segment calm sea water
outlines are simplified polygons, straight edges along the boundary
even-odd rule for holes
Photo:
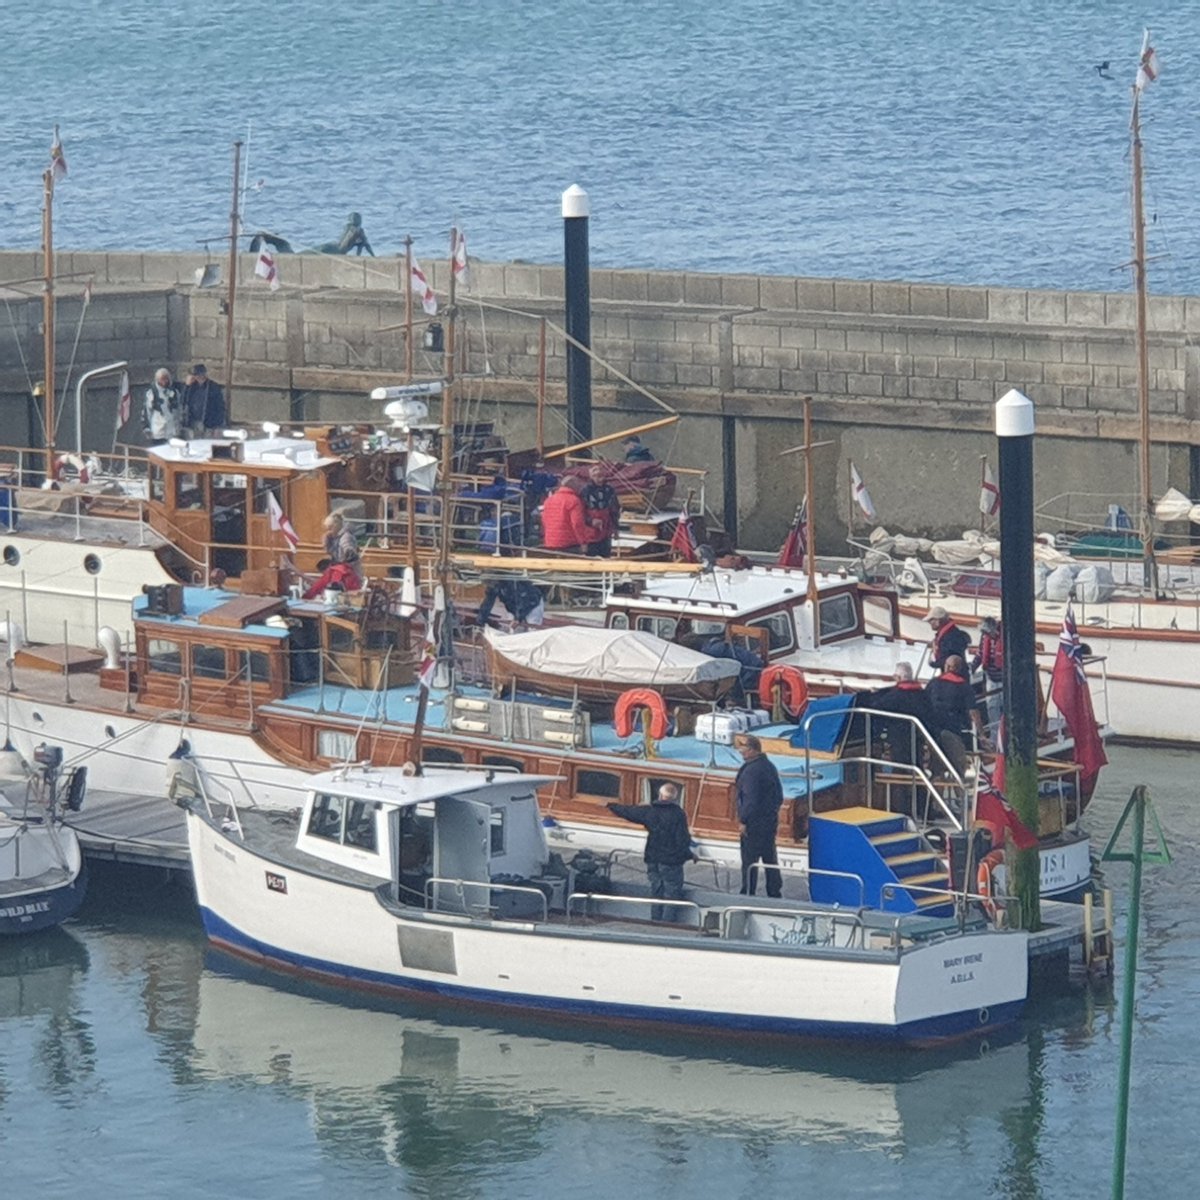
[[[943,1194],[1023,1200],[1087,1200],[1107,1194],[1114,1124],[1121,978],[1077,990],[1040,1004],[1003,1043],[951,1053],[798,1051],[640,1038],[580,1036],[534,1024],[493,1026],[462,1017],[442,1022],[429,1009],[372,1007],[269,976],[251,976],[206,950],[188,891],[146,877],[100,874],[79,919],[52,935],[0,944],[0,1136],[5,1196],[242,1197],[260,1196],[595,1197],[889,1196]],[[1194,902],[1200,822],[1194,802],[1197,755],[1116,749],[1088,817],[1099,843],[1106,838],[1134,783],[1147,780],[1176,858],[1172,866],[1147,868],[1135,1040],[1128,1197],[1191,1196],[1200,1155],[1187,1128],[1196,1102],[1194,1017],[1200,992],[1200,916]],[[1123,933],[1128,869],[1110,871]]]
[[[1193,0],[1145,9],[1112,0],[993,4],[984,0],[860,0],[811,5],[772,0],[551,3],[546,0],[363,0],[346,7],[301,0],[284,7],[253,0],[44,0],[34,20],[20,4],[0,6],[6,87],[0,133],[0,244],[33,247],[39,239],[40,181],[54,121],[60,122],[72,174],[58,191],[56,233],[63,248],[194,248],[228,230],[232,140],[249,138],[247,225],[275,229],[303,247],[338,237],[348,210],[359,210],[377,250],[396,253],[411,232],[419,256],[441,255],[450,222],[462,222],[473,253],[489,259],[560,260],[560,191],[578,181],[593,197],[592,251],[595,264],[1110,289],[1129,286],[1127,113],[1143,21],[1154,27],[1163,70],[1145,103],[1153,291],[1200,291],[1197,131],[1200,109],[1200,6]]]

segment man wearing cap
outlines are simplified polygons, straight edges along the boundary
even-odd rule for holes
[[[187,377],[183,394],[183,406],[187,436],[194,438],[219,436],[227,422],[225,400],[221,386],[208,378],[205,363],[196,363]]]
[[[942,670],[950,657],[955,656],[965,657],[970,644],[970,636],[955,624],[944,607],[936,606],[930,609],[926,619],[933,629],[933,637],[930,649],[930,663],[935,670]]]

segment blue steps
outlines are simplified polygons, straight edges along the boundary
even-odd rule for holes
[[[915,913],[940,917],[954,915],[948,868],[907,816],[859,806],[810,816],[809,850],[810,894],[814,901],[853,907],[865,906],[899,914]],[[861,891],[856,880],[820,874],[824,871],[836,871],[858,876],[864,882]]]

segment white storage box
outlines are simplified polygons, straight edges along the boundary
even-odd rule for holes
[[[748,726],[749,729],[756,729],[771,723],[771,715],[768,710],[756,708],[747,712]]]
[[[729,712],[725,713],[707,713],[698,715],[696,719],[695,737],[698,741],[711,742],[724,745],[731,745],[736,735],[747,731],[748,727],[747,713],[742,712]]]

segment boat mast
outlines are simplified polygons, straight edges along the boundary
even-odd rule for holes
[[[1134,267],[1136,297],[1135,310],[1135,332],[1137,355],[1139,430],[1139,481],[1140,495],[1139,532],[1142,543],[1144,584],[1157,594],[1157,574],[1154,557],[1153,534],[1153,504],[1150,459],[1150,418],[1145,230],[1142,167],[1142,144],[1140,126],[1140,88],[1135,83],[1131,118]]]
[[[51,166],[43,172],[44,203],[42,213],[42,241],[44,276],[43,281],[43,313],[44,394],[45,475],[48,480],[53,478],[55,434],[55,323],[54,262],[52,216],[54,188],[54,172]],[[57,126],[54,145],[58,145]]]
[[[225,380],[226,420],[232,424],[234,377],[234,312],[238,265],[238,240],[240,232],[240,197],[239,193],[240,175],[241,141],[234,141],[233,193],[231,213],[228,297],[226,301]]]
[[[811,405],[812,396],[804,396],[804,432],[806,548],[805,565],[807,576],[807,598],[812,616],[814,643],[814,648],[820,647],[820,619],[815,540],[812,453],[813,447]]]

